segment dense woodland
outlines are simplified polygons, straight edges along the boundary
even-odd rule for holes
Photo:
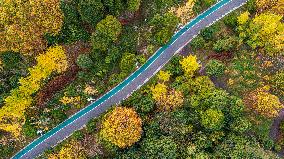
[[[46,151],[40,158],[57,159],[113,158],[124,159],[139,158],[184,159],[231,158],[256,158],[271,159],[280,158],[284,153],[284,116],[279,115],[284,106],[284,0],[250,0],[246,4],[213,25],[202,30],[200,34],[194,39],[146,84],[119,105],[115,105],[99,117],[92,120],[81,130],[77,131],[70,137],[55,147]],[[214,0],[37,0],[1,0],[0,6],[0,158],[8,158],[39,136],[47,132],[90,103],[90,99],[96,99],[118,84],[143,64],[160,47],[167,43],[175,31],[218,1]],[[276,118],[281,121],[275,129],[272,125]]]

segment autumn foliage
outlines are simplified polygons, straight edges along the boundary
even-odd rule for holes
[[[31,54],[42,51],[47,47],[46,42],[43,37],[45,33],[56,34],[60,31],[62,24],[63,20],[63,16],[60,7],[60,0],[3,0],[0,7],[0,52],[3,51],[11,50],[16,52],[20,52],[24,54]]]
[[[129,147],[130,146],[136,142],[141,138],[142,130],[142,120],[134,110],[134,109],[130,108],[120,107],[116,107],[114,110],[107,114],[106,115],[104,120],[102,123],[102,127],[101,134],[104,139],[107,140],[121,148]]]
[[[184,71],[186,76],[188,77],[192,77],[194,75],[195,71],[197,71],[200,67],[201,66],[197,61],[197,57],[192,55],[188,55],[190,56],[186,57],[180,61],[180,63],[182,67],[182,68]]]
[[[271,13],[263,13],[254,17],[254,19],[250,20],[249,17],[249,12],[245,12],[238,17],[239,28],[238,26],[239,33],[239,37],[254,49],[259,48],[264,48],[264,49],[268,55],[272,56],[279,55],[283,55],[284,47],[284,24],[281,20],[284,16]]]
[[[52,154],[48,156],[48,159],[86,159],[86,153],[83,147],[80,143],[75,141],[71,141],[70,143],[64,145],[57,154]]]
[[[10,92],[12,93],[5,100],[5,104],[0,110],[0,129],[2,129],[11,132],[16,136],[20,135],[19,134],[20,126],[24,119],[24,113],[26,108],[30,107],[33,101],[32,95],[39,90],[43,80],[47,79],[53,72],[61,73],[67,69],[67,59],[63,47],[59,46],[55,46],[47,50],[45,54],[40,54],[37,58],[36,56],[37,65],[29,69],[29,76],[19,79],[20,86]],[[12,122],[6,122],[8,121],[14,121]],[[17,126],[17,128],[14,127]]]
[[[166,85],[162,83],[158,83],[158,84],[152,87],[151,88],[152,96],[155,101],[156,101],[158,108],[159,111],[170,111],[182,106],[184,100],[182,92],[173,89],[169,90],[168,90]]]
[[[279,111],[284,108],[283,104],[281,104],[278,97],[268,92],[267,88],[263,87],[265,88],[259,88],[252,92],[248,94],[248,95],[245,99],[245,104],[253,110],[259,114],[269,118],[272,118],[278,116]]]

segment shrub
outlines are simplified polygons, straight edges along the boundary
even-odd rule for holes
[[[205,68],[206,70],[206,74],[210,76],[212,76],[219,77],[223,75],[225,70],[225,67],[220,61],[216,60],[211,60],[206,64]]]
[[[85,54],[80,54],[77,59],[76,62],[79,67],[83,69],[89,69],[93,66],[93,62],[90,58],[89,55]]]
[[[78,6],[78,10],[81,16],[82,20],[91,24],[94,26],[103,18],[103,14],[104,8],[103,3],[99,0],[79,0]]]
[[[224,121],[224,115],[220,110],[214,109],[208,109],[203,113],[201,115],[201,121],[202,127],[203,125],[206,129],[213,130],[219,130],[223,127]]]
[[[102,123],[102,128],[100,133],[103,138],[104,139],[111,142],[112,143],[121,148],[125,148],[130,146],[139,140],[141,136],[142,132],[142,121],[135,111],[131,108],[117,107],[114,110],[107,114],[106,115],[104,120]]]
[[[152,159],[157,158],[170,159],[174,159],[178,157],[178,146],[171,138],[167,137],[162,137],[159,139],[155,139],[149,138],[151,139],[146,139],[142,144],[142,151],[146,158]]]

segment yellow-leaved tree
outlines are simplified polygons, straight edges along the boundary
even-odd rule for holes
[[[284,55],[284,24],[282,20],[283,15],[279,15],[271,13],[263,13],[259,15],[256,15],[252,20],[248,20],[248,12],[244,12],[246,13],[241,14],[239,18],[238,17],[239,28],[238,26],[239,33],[239,37],[250,46],[254,49],[259,48],[261,49],[264,48],[266,54],[271,56],[280,55]]]
[[[11,50],[16,52],[20,52],[24,54],[32,54],[36,52],[41,52],[47,47],[46,42],[43,37],[45,33],[49,33],[55,35],[60,31],[63,21],[63,15],[60,8],[60,0],[1,0],[0,5],[0,52],[5,51]]]
[[[160,81],[165,82],[169,81],[171,74],[169,71],[165,71],[161,70],[160,72],[159,70],[158,78]]]
[[[64,145],[57,154],[52,154],[48,156],[48,159],[86,159],[87,157],[86,153],[82,145],[78,142],[72,140],[70,143]]]
[[[102,123],[102,128],[100,132],[102,138],[112,143],[121,148],[125,148],[130,146],[136,142],[141,138],[142,130],[142,121],[140,117],[138,115],[133,108],[120,107],[116,107],[115,109],[105,115],[104,119]]]
[[[37,65],[29,69],[29,76],[21,78],[19,81],[20,86],[17,88],[12,90],[9,96],[5,100],[4,106],[0,110],[0,129],[13,133],[15,137],[19,136],[20,130],[21,130],[21,126],[24,121],[24,115],[25,109],[32,105],[33,100],[32,95],[39,90],[42,82],[44,80],[50,76],[52,72],[60,73],[67,69],[67,58],[64,50],[62,46],[56,46],[48,49],[45,54],[41,54],[36,57]]]
[[[184,101],[182,92],[173,89],[168,91],[167,88],[167,86],[163,83],[159,83],[152,87],[151,88],[152,96],[155,101],[156,101],[158,108],[159,111],[170,111],[182,106],[182,105]]]
[[[245,101],[244,99],[246,105],[259,114],[269,118],[277,117],[280,110],[284,108],[283,103],[282,105],[278,97],[274,95],[269,93],[267,87],[262,87],[264,88],[259,88],[252,92],[247,95],[249,96],[246,96]]]
[[[199,69],[201,65],[197,62],[197,57],[192,55],[190,55],[184,58],[180,61],[181,66],[186,76],[190,78],[193,77],[194,73]]]

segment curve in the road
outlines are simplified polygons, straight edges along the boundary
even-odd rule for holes
[[[56,145],[71,135],[75,131],[82,128],[89,120],[93,118],[98,116],[112,105],[118,103],[123,100],[129,96],[136,90],[144,84],[162,68],[176,53],[186,45],[200,32],[200,30],[212,24],[234,10],[245,4],[247,0],[222,0],[217,3],[201,14],[195,18],[176,33],[167,44],[157,50],[155,54],[150,57],[145,64],[129,76],[122,82],[91,104],[78,112],[51,130],[38,138],[21,150],[16,155],[11,158],[16,159],[29,158],[34,158],[39,155],[45,150],[51,147]]]

